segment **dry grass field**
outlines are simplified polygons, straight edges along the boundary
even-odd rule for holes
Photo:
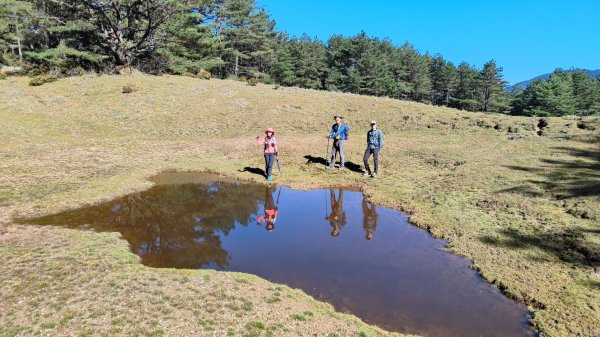
[[[133,75],[68,78],[38,87],[27,86],[28,78],[8,78],[0,83],[0,336],[27,336],[31,335],[82,336],[108,335],[170,336],[385,336],[389,334],[313,300],[299,291],[244,274],[196,270],[195,271],[144,268],[116,235],[17,224],[17,219],[50,214],[106,200],[150,187],[149,177],[163,170],[211,171],[242,179],[265,181],[251,169],[262,168],[262,158],[254,140],[267,125],[276,128],[285,178],[275,177],[275,182],[299,188],[345,185],[358,186],[376,202],[411,213],[411,222],[448,241],[448,250],[471,259],[484,278],[533,310],[532,323],[542,336],[600,336],[600,119],[572,117],[541,119],[472,113],[396,100],[262,85],[252,87],[241,82],[197,79],[185,77]],[[329,172],[319,163],[327,150],[325,135],[336,112],[345,115],[353,130],[347,146],[348,161],[361,166],[368,121],[375,118],[386,136],[378,179],[368,179],[353,170]],[[138,91],[122,93],[125,84],[137,85]]]

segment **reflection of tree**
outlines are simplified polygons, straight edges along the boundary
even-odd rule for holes
[[[368,202],[363,194],[362,206],[363,214],[363,227],[365,231],[366,237],[367,240],[371,240],[376,229],[378,224],[378,215],[376,209],[376,205],[371,202]]]
[[[346,224],[346,214],[343,208],[343,195],[344,191],[340,189],[339,191],[339,196],[336,200],[335,190],[330,188],[330,194],[331,214],[325,219],[329,220],[332,230],[331,235],[335,237],[339,236],[340,228]]]
[[[141,256],[144,264],[157,267],[196,268],[212,263],[224,268],[229,262],[229,255],[222,247],[219,232],[226,235],[238,224],[247,225],[256,211],[259,201],[264,198],[264,186],[242,185],[235,183],[215,182],[204,185],[187,184],[189,185],[158,186],[144,192],[134,194],[103,204],[40,218],[26,220],[27,223],[40,224],[63,224],[73,227],[91,227],[98,231],[120,232],[125,239],[130,243],[132,250]]]

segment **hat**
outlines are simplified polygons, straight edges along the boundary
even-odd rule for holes
[[[377,124],[375,120],[371,120],[370,122],[370,126],[371,125]]]
[[[275,133],[273,128],[268,128],[265,130],[265,134],[269,133],[270,132],[274,135]]]
[[[337,114],[332,118],[337,119],[338,118],[343,119],[344,117],[338,114]]]

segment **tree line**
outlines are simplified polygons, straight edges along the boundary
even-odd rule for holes
[[[313,89],[338,91],[402,99],[457,108],[462,110],[537,115],[590,114],[599,112],[600,81],[578,73],[556,72],[549,80],[536,82],[523,91],[506,92],[501,68],[491,59],[479,69],[465,62],[455,65],[439,55],[423,54],[408,43],[396,47],[390,40],[370,37],[364,32],[351,37],[334,35],[325,42],[308,36],[292,37],[276,30],[275,23],[264,9],[257,6],[253,0],[0,0],[0,64],[23,64],[28,68],[69,76],[88,71],[111,72],[123,68],[134,68],[144,72],[188,75],[206,71],[219,78],[254,78],[262,82]]]

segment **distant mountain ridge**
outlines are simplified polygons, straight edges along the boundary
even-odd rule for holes
[[[516,83],[517,84],[510,85],[506,87],[507,90],[511,90],[516,87],[520,87],[524,89],[526,88],[533,82],[540,79],[547,80],[550,76],[553,73],[548,73],[546,74],[540,75],[528,80]],[[570,69],[568,70],[564,70],[567,72],[571,72],[581,70],[585,71],[585,72],[594,77],[599,77],[600,75],[600,69],[593,70],[583,69]]]

